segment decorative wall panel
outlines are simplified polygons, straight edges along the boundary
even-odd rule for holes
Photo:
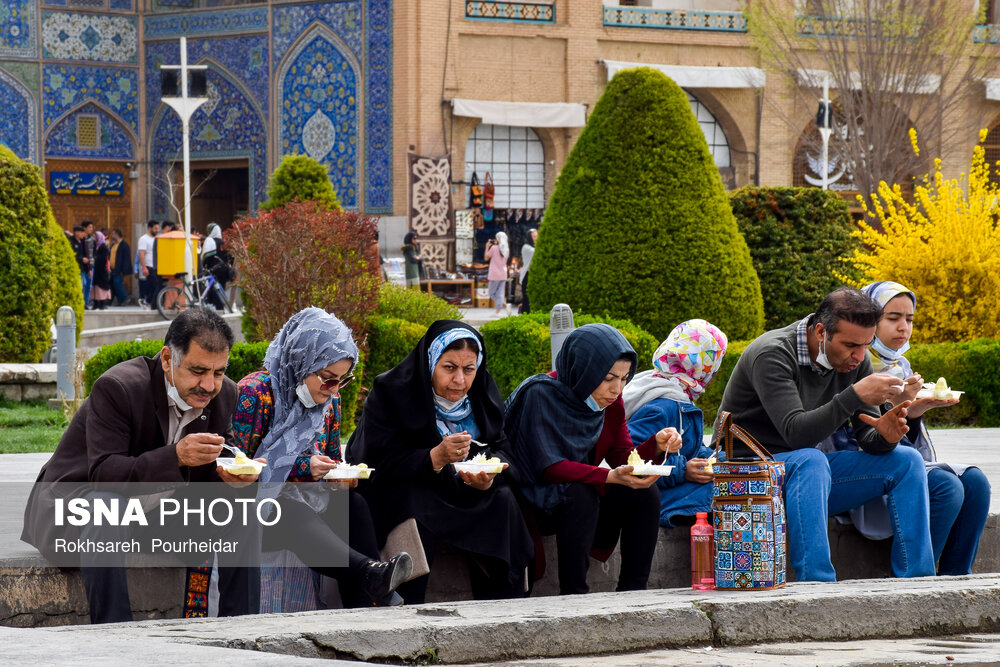
[[[37,150],[37,111],[34,99],[24,84],[0,68],[0,142],[6,145],[18,156],[34,163],[38,163]]]
[[[235,77],[250,93],[267,120],[269,85],[267,73],[267,35],[246,35],[239,37],[229,37],[217,39],[188,39],[188,61],[194,65],[209,58]],[[176,65],[180,62],[179,41],[147,43],[145,59],[147,109],[155,109],[160,101],[160,67],[165,64]]]
[[[366,168],[365,179],[365,211],[369,213],[393,213],[393,190],[392,161],[393,157],[392,84],[393,69],[392,6],[391,0],[369,0],[366,33],[367,37],[365,114],[366,118],[365,135],[366,146],[365,155]]]
[[[51,157],[105,158],[127,160],[135,160],[135,149],[134,140],[119,119],[113,117],[93,103],[88,103],[56,123],[49,132],[45,144],[45,156]],[[100,127],[100,147],[95,149],[78,148],[77,143],[77,117],[81,114],[98,115]]]
[[[329,167],[331,180],[340,202],[346,208],[355,208],[359,203],[358,75],[355,64],[341,51],[341,43],[324,28],[315,28],[289,55],[278,74],[277,82],[280,135],[280,154],[307,154]]]
[[[137,30],[136,19],[128,17],[60,12],[47,12],[43,14],[42,26],[43,56],[47,58],[125,63],[136,63],[137,43]]]
[[[0,5],[0,56],[29,57],[37,57],[37,0],[1,0]]]
[[[296,40],[311,26],[316,23],[323,24],[348,45],[351,52],[359,61],[363,58],[362,47],[364,36],[364,29],[361,2],[357,0],[338,2],[292,6],[275,6],[274,11],[274,42],[275,64],[280,62]]]
[[[192,14],[178,14],[159,16],[147,16],[143,18],[144,32],[144,39],[148,40],[169,38],[190,37],[198,35],[207,35],[211,36],[236,33],[266,32],[268,28],[268,12],[266,7],[256,7],[252,8],[231,9]]]
[[[259,109],[230,73],[222,71],[216,63],[209,63],[208,80],[212,102],[204,106],[192,116],[190,130],[190,147],[192,159],[216,159],[232,157],[247,157],[250,175],[250,209],[254,211],[264,196],[267,178],[266,143],[266,127]],[[157,189],[153,191],[151,213],[160,218],[168,213],[168,203],[162,191],[166,188],[163,179],[168,163],[181,160],[181,124],[176,112],[161,104],[155,113],[150,135],[153,184]]]
[[[45,129],[69,110],[88,100],[95,101],[119,116],[130,130],[138,134],[138,71],[129,69],[60,65],[44,65],[43,70],[43,124]]]

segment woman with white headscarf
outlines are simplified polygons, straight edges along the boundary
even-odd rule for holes
[[[409,576],[413,563],[405,551],[385,562],[380,561],[373,524],[366,502],[354,489],[331,491],[321,480],[343,460],[340,441],[340,390],[352,381],[358,352],[349,329],[336,317],[318,308],[306,308],[291,317],[268,347],[262,370],[249,374],[238,383],[239,397],[232,425],[237,444],[248,457],[263,457],[267,463],[259,478],[262,497],[278,494],[281,504],[280,522],[264,529],[264,550],[289,549],[316,572],[337,579],[344,607],[356,607],[402,603],[392,592]],[[330,493],[346,493],[349,512],[349,542],[336,530],[343,525],[343,503],[335,503]]]
[[[488,280],[489,286],[489,297],[493,300],[497,315],[501,310],[505,305],[505,300],[504,296],[507,278],[507,263],[509,256],[509,246],[507,235],[503,232],[497,232],[495,239],[488,241],[486,251],[486,258],[489,262]]]
[[[642,442],[662,428],[675,427],[680,433],[683,445],[679,452],[668,455],[665,464],[675,466],[670,476],[661,477],[657,482],[660,495],[660,525],[667,527],[690,524],[697,512],[711,512],[713,474],[704,469],[713,450],[703,444],[703,412],[693,403],[700,397],[720,366],[728,345],[727,337],[718,327],[702,319],[692,319],[677,325],[653,354],[653,369],[638,373],[624,389],[623,396],[630,435],[634,442]]]

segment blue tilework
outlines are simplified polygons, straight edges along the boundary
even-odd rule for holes
[[[37,56],[38,41],[37,36],[37,12],[36,8],[37,0],[1,0],[0,5],[0,56],[29,57]]]
[[[359,170],[357,77],[353,64],[347,59],[327,32],[321,29],[314,29],[314,36],[302,42],[289,56],[279,74],[277,88],[280,113],[280,154],[308,154],[329,167],[331,180],[340,202],[346,209],[358,206]],[[309,140],[309,131],[320,120],[329,131],[326,142]],[[310,147],[324,143],[324,152]]]
[[[137,59],[137,21],[134,17],[64,12],[44,12],[42,22],[43,57],[64,60],[82,60],[125,63],[135,63]]]
[[[62,65],[44,65],[43,70],[43,123],[45,130],[67,111],[90,99],[95,101],[119,116],[133,132],[138,132],[138,71],[131,69]]]
[[[46,6],[59,7],[63,7],[67,6],[67,0],[44,0],[43,3]]]
[[[246,96],[246,91],[216,68],[212,66],[208,71],[208,86],[217,90],[217,102],[202,107],[192,116],[190,130],[190,148],[192,158],[248,157],[251,183],[249,208],[253,211],[264,197],[267,176],[266,129],[259,108]],[[159,105],[155,110],[150,132],[152,175],[157,178],[164,173],[165,164],[181,157],[181,122],[176,113],[164,105]],[[168,203],[160,190],[152,189],[151,213],[155,216],[165,216],[168,211]]]
[[[239,33],[266,32],[268,24],[268,12],[266,7],[253,7],[249,8],[230,9],[207,12],[158,16],[146,16],[143,20],[145,40],[172,38],[183,36],[207,35],[212,36],[230,33]]]
[[[133,0],[109,0],[109,9],[116,10],[133,10]]]
[[[364,25],[360,0],[349,0],[342,2],[286,6],[275,6],[274,11],[274,42],[275,64],[277,68],[293,43],[315,22],[322,23],[347,44],[354,56],[360,61],[363,57],[362,50]]]
[[[37,164],[37,113],[34,101],[24,84],[0,68],[0,142],[6,145],[19,157]]]
[[[188,39],[188,61],[192,64],[198,64],[208,59],[224,68],[249,91],[266,120],[268,116],[269,81],[267,75],[267,35],[246,35],[239,37],[229,37],[217,39]],[[160,100],[160,65],[176,65],[180,62],[179,41],[147,43],[145,60],[147,109],[155,109]]]
[[[392,0],[369,0],[366,33],[367,54],[366,61],[366,89],[365,102],[366,128],[365,211],[369,213],[393,213],[393,154],[392,83],[393,71]]]
[[[133,138],[118,118],[114,118],[91,102],[57,122],[50,131],[45,143],[45,156],[52,157],[104,158],[130,160],[135,159],[135,147]],[[76,135],[77,117],[81,114],[95,114],[99,116],[100,128],[100,147],[96,149],[86,149],[78,148]]]

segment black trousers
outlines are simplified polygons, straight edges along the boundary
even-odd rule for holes
[[[367,503],[359,493],[351,489],[348,493],[348,543],[337,533],[344,528],[344,516],[336,516],[342,506],[332,502],[322,514],[302,503],[282,501],[282,522],[264,529],[263,540],[265,550],[287,549],[292,551],[315,571],[336,579],[344,607],[372,607],[373,601],[363,589],[364,568],[373,560],[380,560],[374,527]],[[331,566],[315,565],[322,562],[347,563],[343,566]]]
[[[583,483],[570,483],[564,501],[548,513],[535,513],[542,534],[556,534],[560,590],[561,594],[588,594],[587,574],[590,563],[590,551],[596,545],[613,547],[620,537],[621,568],[616,591],[642,590],[646,588],[659,530],[659,494],[655,485],[646,489],[632,489],[619,485],[608,485],[605,495],[600,495],[594,486]]]
[[[523,589],[513,588],[508,582],[508,566],[502,559],[463,552],[467,559],[470,576],[470,586],[475,600],[506,599],[525,596]],[[430,575],[428,574],[404,583],[397,590],[408,604],[420,604],[425,602],[427,587]],[[428,565],[433,571],[433,561],[441,545],[439,540],[417,520],[417,527]]]
[[[530,313],[530,307],[528,293],[528,282],[530,271],[524,274],[522,281],[522,299],[519,312],[522,314]]]
[[[130,602],[124,554],[99,554],[83,553],[81,557],[81,574],[89,604],[91,624],[133,621]],[[233,616],[258,613],[260,588],[259,566],[249,564],[251,556],[246,550],[236,554],[219,554],[219,616]],[[85,540],[123,542],[131,538],[132,530],[127,526],[116,526],[87,524],[81,528],[81,537]],[[234,523],[230,526],[205,528],[205,534],[198,537],[232,539],[259,544],[260,534],[255,525],[248,528]],[[92,502],[96,498],[109,500],[117,497],[123,505],[126,500],[118,494],[102,491],[85,494]],[[230,489],[233,497],[246,495],[246,491]],[[181,489],[173,496],[179,499],[184,497],[187,489]],[[193,527],[190,536],[199,536]],[[191,556],[197,560],[203,556]]]

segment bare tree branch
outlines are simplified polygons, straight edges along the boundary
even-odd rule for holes
[[[983,97],[983,82],[989,63],[982,55],[987,44],[973,39],[976,18],[971,1],[930,0],[747,0],[744,10],[753,43],[768,71],[788,81],[794,99],[791,108],[815,109],[822,92],[822,73],[829,75],[831,95],[835,100],[835,132],[830,146],[831,162],[840,161],[854,187],[864,195],[876,192],[879,182],[908,183],[911,177],[926,172],[925,158],[914,154],[907,134],[913,127],[924,137],[923,144],[940,154],[968,142],[969,125],[948,120],[963,115],[972,96]],[[774,107],[789,122],[795,134],[804,134],[812,150],[818,153],[820,140],[814,124],[803,128],[801,118],[788,111],[788,99]]]

